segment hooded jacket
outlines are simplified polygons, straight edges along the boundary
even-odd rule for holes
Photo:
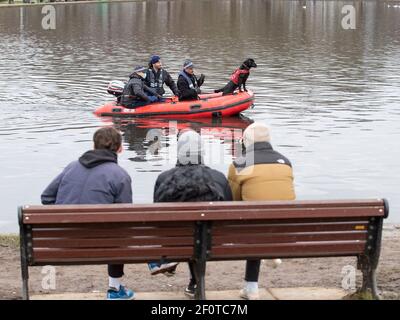
[[[145,92],[145,91],[152,95],[157,96],[157,92],[150,88],[145,85],[145,80],[135,73],[132,73],[128,82],[125,86],[121,98],[121,105],[129,107],[136,102],[141,101],[150,102],[150,100]]]
[[[228,201],[232,200],[232,196],[228,181],[223,174],[204,165],[203,162],[203,142],[200,135],[193,130],[189,130],[180,134],[177,145],[178,160],[175,168],[166,171],[159,175],[156,181],[154,191],[154,202],[167,202],[212,201]]]
[[[291,162],[285,156],[274,150],[269,142],[257,142],[247,148],[244,156],[239,158],[229,167],[228,178],[232,191],[234,200],[254,201],[261,200],[295,200],[295,192],[293,182],[293,174]]]
[[[44,191],[41,196],[42,204],[101,204],[124,203],[132,203],[132,198],[131,179],[127,172],[117,164],[117,154],[111,151],[102,149],[87,151],[78,160],[71,163],[56,177]]]
[[[154,202],[185,202],[208,201],[232,201],[232,193],[228,182],[225,176],[220,172],[210,168],[202,164],[188,164],[182,165],[178,162],[176,167],[162,173],[158,177],[155,184],[153,198]]]

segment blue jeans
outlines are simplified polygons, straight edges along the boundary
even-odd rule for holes
[[[160,99],[155,96],[151,95],[147,95],[150,101],[137,101],[131,104],[130,108],[135,108],[143,106],[156,102],[163,102],[166,100],[162,98]]]

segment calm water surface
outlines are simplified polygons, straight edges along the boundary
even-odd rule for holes
[[[354,2],[357,12],[356,30],[341,29],[341,7],[350,1],[173,1],[72,5],[56,6],[56,30],[42,30],[41,25],[41,7],[0,8],[0,182],[1,205],[0,232],[17,232],[16,208],[20,204],[39,204],[41,192],[55,175],[92,146],[91,137],[95,130],[105,124],[113,123],[124,132],[125,151],[120,158],[120,164],[133,176],[134,202],[151,202],[154,181],[160,172],[174,165],[173,155],[177,131],[189,127],[201,131],[206,141],[208,164],[225,172],[238,151],[238,143],[242,130],[253,121],[261,121],[271,126],[274,147],[291,159],[294,165],[296,191],[299,199],[387,197],[391,203],[390,222],[400,222],[400,195],[398,190],[400,174],[400,8],[389,7],[383,2],[368,1]],[[197,72],[206,74],[205,92],[226,84],[231,72],[247,57],[253,57],[259,66],[250,76],[247,87],[256,93],[256,107],[245,112],[243,118],[172,123],[156,120],[124,121],[97,118],[91,113],[94,109],[112,98],[105,90],[110,79],[126,79],[135,65],[144,64],[154,52],[161,56],[165,66],[175,78],[185,58],[191,58],[197,66]]]

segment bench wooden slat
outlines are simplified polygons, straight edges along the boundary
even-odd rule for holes
[[[160,255],[152,255],[146,256],[134,256],[120,257],[116,256],[104,259],[103,257],[97,258],[87,258],[83,260],[82,258],[56,258],[58,259],[50,258],[42,259],[39,261],[35,261],[34,266],[39,266],[52,265],[56,266],[59,265],[63,266],[68,265],[93,265],[116,264],[120,264],[141,263],[146,264],[150,261],[160,261]],[[168,257],[170,261],[179,262],[187,262],[189,258],[187,256],[179,255],[170,255]]]
[[[354,199],[349,200],[304,200],[282,201],[232,201],[220,202],[172,203],[138,204],[84,205],[63,205],[41,206],[24,206],[23,209],[26,214],[32,213],[43,212],[47,211],[57,213],[64,213],[72,211],[78,211],[87,213],[92,212],[135,212],[156,211],[176,211],[195,210],[236,209],[243,210],[268,207],[272,209],[275,208],[314,208],[337,207],[382,207],[384,203],[383,199]]]
[[[264,219],[264,222],[261,218],[254,223],[257,224],[272,224],[276,225],[283,224],[298,224],[305,223],[309,224],[326,223],[326,224],[331,223],[352,222],[356,223],[361,222],[369,222],[369,217],[351,217],[345,216],[347,217],[328,217],[307,219],[303,218],[292,218],[284,219],[286,218],[268,219]],[[228,221],[224,220],[218,221],[213,221],[213,225],[217,226],[221,225],[225,225],[230,223],[232,224],[239,225],[245,223],[245,224],[249,223],[246,218],[242,220],[232,220],[232,223]]]
[[[99,229],[95,227],[84,229],[86,228],[67,228],[65,227],[49,229],[42,228],[36,229],[35,226],[32,230],[32,234],[34,238],[51,238],[49,237],[58,238],[70,238],[74,237],[81,238],[122,238],[136,236],[166,236],[170,235],[181,236],[193,236],[193,227],[162,228],[160,227],[124,228],[125,227],[118,228],[116,227],[107,229],[101,228]]]
[[[104,261],[107,264],[110,258],[128,259],[139,258],[146,260],[147,257],[156,257],[156,259],[161,259],[161,257],[179,257],[188,259],[193,256],[193,245],[189,246],[173,247],[161,247],[157,246],[151,247],[145,247],[113,248],[103,248],[99,249],[95,248],[85,249],[53,249],[39,248],[33,250],[34,256],[34,260],[37,264],[41,261],[57,261],[62,259],[65,261],[71,259],[80,259],[83,263],[86,261],[92,261],[92,259],[96,259]]]
[[[103,248],[116,247],[139,246],[159,245],[168,246],[193,246],[194,241],[193,237],[160,237],[128,238],[114,238],[92,239],[75,238],[71,239],[65,238],[37,238],[33,240],[33,249],[40,248]]]
[[[213,235],[219,235],[229,233],[236,234],[247,233],[249,228],[254,233],[274,233],[297,232],[327,232],[361,230],[367,230],[369,222],[367,221],[358,221],[340,222],[336,223],[332,222],[325,223],[319,222],[301,223],[271,224],[266,221],[263,223],[255,224],[250,221],[246,221],[248,222],[234,223],[229,222],[225,224],[214,224],[213,229]]]
[[[252,233],[250,229],[248,234],[233,235],[213,236],[213,245],[217,246],[223,244],[232,243],[236,245],[241,244],[249,244],[272,243],[289,243],[304,242],[308,241],[312,242],[319,241],[365,240],[367,239],[367,231],[336,232],[332,232],[328,233],[324,232],[318,233],[316,232],[308,233],[264,234]]]
[[[134,228],[159,227],[163,228],[172,227],[180,227],[193,226],[193,222],[189,221],[164,221],[160,222],[154,221],[149,222],[145,221],[143,222],[124,222],[122,223],[116,222],[98,223],[100,222],[90,223],[73,223],[68,227],[89,229],[91,228],[104,229],[117,228],[115,229],[126,228]],[[35,224],[34,228],[38,229],[43,228],[47,229],[48,228],[59,228],[63,226],[68,226],[68,223],[46,223],[44,224]]]
[[[384,210],[378,207],[352,208],[345,207],[343,208],[329,208],[317,209],[313,208],[295,209],[270,209],[266,208],[262,209],[249,209],[245,211],[234,209],[228,211],[222,210],[216,210],[208,212],[191,211],[187,211],[183,214],[175,211],[157,211],[136,213],[128,212],[123,213],[101,212],[93,212],[89,213],[75,212],[54,214],[38,213],[28,213],[24,214],[24,224],[63,223],[88,223],[99,222],[103,223],[110,222],[127,222],[176,221],[205,221],[222,220],[245,219],[251,219],[255,220],[260,219],[310,218],[335,217],[359,217],[384,216]]]
[[[344,255],[356,255],[362,253],[365,249],[365,245],[366,241],[339,241],[335,242],[318,242],[300,243],[280,244],[248,245],[233,245],[235,246],[223,245],[213,246],[211,252],[212,259],[219,259],[225,257],[229,257],[229,259],[258,258],[272,258],[277,257],[281,258],[314,256],[315,255],[319,256]]]

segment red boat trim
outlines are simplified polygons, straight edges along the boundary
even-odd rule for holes
[[[240,105],[244,103],[250,102],[254,100],[254,95],[253,97],[245,99],[241,101],[230,104],[222,107],[218,107],[210,108],[202,110],[186,111],[177,111],[155,112],[141,113],[139,114],[131,113],[109,112],[101,113],[100,116],[111,116],[142,117],[148,116],[167,115],[182,115],[197,114],[209,112],[213,112],[227,109]]]

